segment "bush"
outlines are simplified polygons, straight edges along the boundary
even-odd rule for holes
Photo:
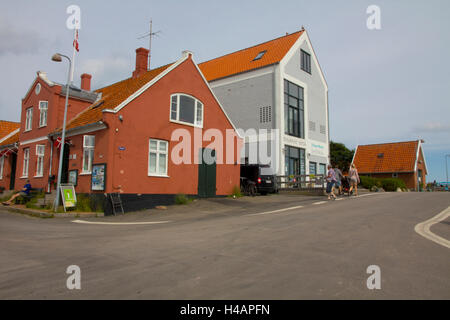
[[[403,189],[407,188],[404,182],[404,181],[397,178],[387,178],[381,180],[383,189],[386,191],[391,192],[397,191],[398,188]]]
[[[177,194],[175,198],[175,203],[178,205],[182,205],[186,204],[190,201],[188,197],[184,194]]]
[[[240,187],[235,185],[232,190],[232,195],[230,196],[234,197],[238,198],[243,196],[242,195],[241,192]]]
[[[363,188],[371,190],[374,186],[378,188],[379,188],[383,187],[382,183],[380,179],[364,176],[360,176],[360,183]]]

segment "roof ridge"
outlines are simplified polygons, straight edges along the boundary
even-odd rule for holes
[[[115,85],[117,85],[121,83],[136,78],[130,77],[123,79],[106,86],[97,89],[93,92],[99,93],[103,90],[107,88],[109,88]],[[149,72],[153,72],[159,69],[165,68],[175,63],[176,62],[173,62],[168,64],[152,69],[148,70],[143,74],[139,77],[142,77],[149,73]]]
[[[414,140],[402,141],[394,142],[378,143],[368,144],[362,145],[358,145],[359,147],[368,146],[382,145],[395,144],[405,143],[418,142],[420,141],[420,139],[418,140]]]
[[[278,37],[267,41],[256,44],[242,49],[225,54],[208,60],[202,62],[198,64],[199,66],[208,62],[221,58],[225,57],[232,54],[238,53],[242,51],[246,50],[262,45],[269,43],[273,41],[279,40],[279,39],[292,36],[298,33],[300,33],[300,34],[306,30],[300,30],[293,33],[287,34],[283,36]]]

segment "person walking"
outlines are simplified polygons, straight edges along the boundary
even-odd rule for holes
[[[357,184],[360,183],[360,179],[355,165],[352,163],[350,167],[349,173],[348,176],[350,180],[350,187],[348,195],[350,196],[352,194],[353,188],[355,191],[355,196],[359,195],[358,194]]]
[[[343,175],[339,167],[335,166],[334,171],[335,171],[336,179],[336,185],[335,183],[337,190],[338,188],[338,195],[341,195],[342,193],[342,188],[343,190],[342,183]]]
[[[336,195],[334,193],[334,185],[336,182],[336,177],[335,172],[330,164],[329,166],[328,164],[328,173],[326,178],[327,184],[326,193],[327,191],[328,196],[328,200],[329,200],[333,199],[334,201],[336,199]]]

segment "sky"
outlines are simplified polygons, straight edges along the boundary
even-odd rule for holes
[[[36,76],[38,70],[45,71],[51,80],[65,84],[68,65],[52,62],[50,58],[56,51],[71,56],[72,52],[73,31],[66,28],[67,6],[78,5],[81,10],[81,28],[79,34],[79,52],[76,57],[74,84],[79,86],[79,76],[83,73],[93,74],[92,85],[95,89],[129,77],[135,65],[135,48],[148,46],[148,39],[137,39],[149,31],[149,19],[153,19],[153,31],[161,31],[153,41],[151,67],[157,67],[178,60],[183,50],[194,52],[194,60],[198,63],[297,31],[304,25],[308,32],[329,87],[330,138],[352,149],[358,145],[424,139],[425,156],[428,167],[428,181],[446,181],[445,155],[450,153],[450,1],[446,0],[372,0],[264,1],[208,0],[82,1],[46,0],[34,1],[17,0],[0,3],[0,69],[3,75],[0,80],[0,119],[19,122],[21,102]],[[381,30],[368,30],[366,23],[369,15],[365,12],[370,4],[380,7]]]

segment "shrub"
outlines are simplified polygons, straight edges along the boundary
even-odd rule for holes
[[[183,205],[188,203],[189,202],[189,198],[184,194],[177,194],[175,198],[175,203],[178,205]]]
[[[241,191],[239,186],[235,185],[232,190],[232,195],[230,196],[235,197],[237,198],[242,197]]]
[[[380,179],[364,176],[360,176],[360,183],[363,188],[371,190],[373,186],[374,187],[380,188],[383,186],[381,181],[380,180]]]
[[[402,189],[406,188],[404,181],[397,178],[387,178],[381,180],[383,189],[386,191],[391,192],[397,191],[398,188]]]

